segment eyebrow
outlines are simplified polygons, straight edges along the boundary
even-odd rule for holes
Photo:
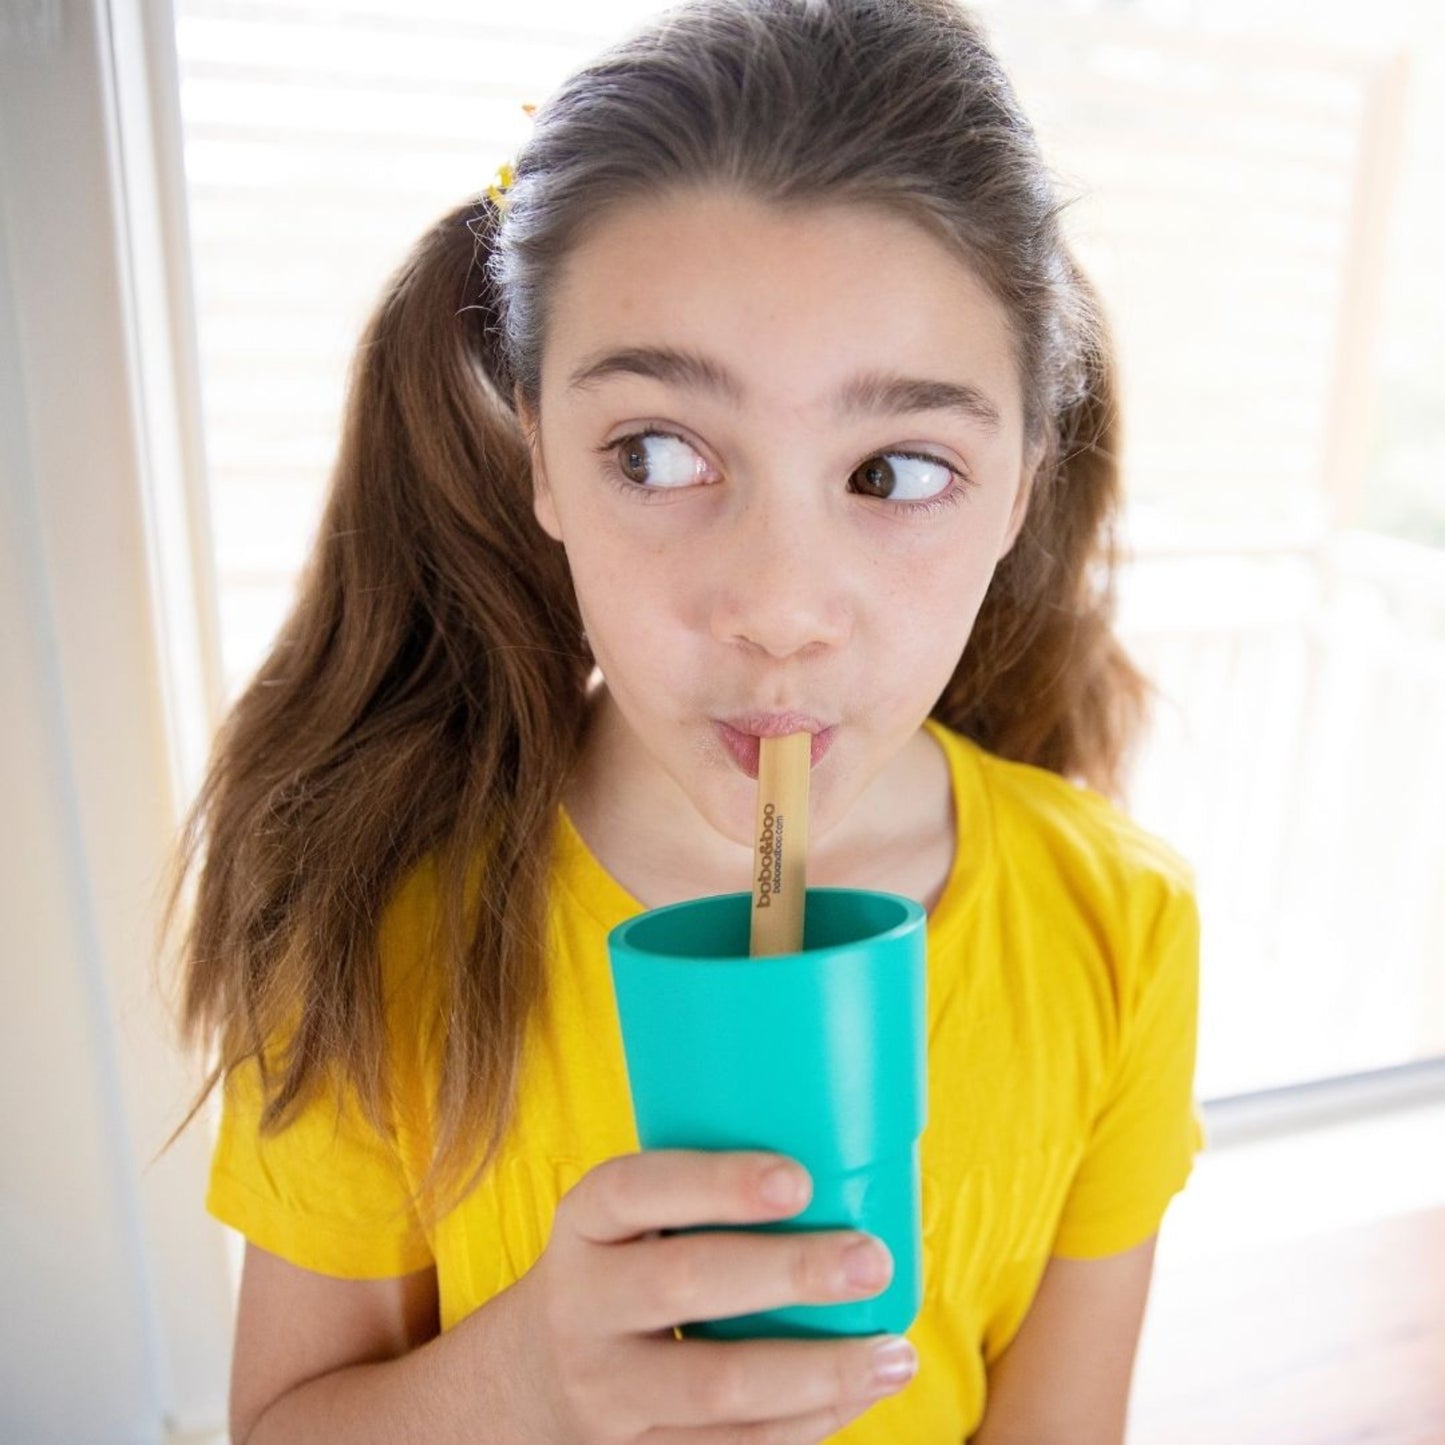
[[[888,371],[858,373],[841,386],[831,399],[836,417],[942,411],[952,412],[994,433],[1003,423],[998,406],[981,390],[970,384],[910,377]],[[737,408],[744,402],[746,390],[740,378],[715,360],[691,351],[671,347],[637,346],[603,352],[586,359],[572,374],[565,389],[570,393],[587,391],[611,376],[630,375],[653,379],[670,386],[715,395]]]

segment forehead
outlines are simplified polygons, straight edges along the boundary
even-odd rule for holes
[[[567,259],[551,299],[543,358],[543,390],[561,394],[580,360],[612,347],[666,344],[719,357],[747,388],[740,404],[810,407],[829,395],[838,379],[864,368],[905,370],[965,380],[992,393],[1005,411],[1017,408],[1006,312],[960,256],[917,222],[878,205],[834,204],[784,207],[733,193],[705,190],[630,201],[607,210]]]

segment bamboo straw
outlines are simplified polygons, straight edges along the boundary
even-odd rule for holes
[[[750,949],[752,957],[797,952],[803,949],[808,804],[812,735],[804,731],[786,736],[760,739],[755,857]]]

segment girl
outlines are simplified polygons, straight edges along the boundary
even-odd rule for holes
[[[1158,1224],[1204,1141],[1192,1097],[1199,925],[1188,864],[1127,818],[1116,801],[1148,689],[1111,634],[1118,426],[1111,353],[1096,299],[1061,240],[1058,202],[1028,124],[976,24],[949,0],[696,0],[660,17],[571,78],[539,111],[510,181],[443,218],[406,258],[361,339],[328,505],[293,614],[224,725],[177,857],[177,894],[207,839],[186,946],[182,1023],[191,1044],[212,1046],[224,1095],[207,1208],[247,1237],[232,1381],[233,1442],[861,1442],[1119,1443]],[[878,1242],[839,1231],[662,1233],[786,1218],[807,1202],[798,1166],[762,1152],[638,1151],[605,948],[607,930],[644,907],[750,886],[757,736],[770,727],[828,733],[814,751],[809,882],[899,891],[928,908],[930,1110],[922,1144],[926,1298],[906,1340],[684,1340],[681,1322],[879,1292],[891,1266]]]

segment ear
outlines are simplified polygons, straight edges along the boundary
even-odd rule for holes
[[[1042,458],[1043,444],[1038,442],[1026,455],[1021,468],[1019,486],[1012,508],[1005,537],[997,559],[1002,560],[1012,548],[1021,530],[1027,514],[1035,476]]]
[[[533,510],[539,525],[553,540],[562,541],[560,522],[557,516],[542,454],[539,419],[528,407],[518,388],[514,388],[514,404],[528,447],[533,488]]]

